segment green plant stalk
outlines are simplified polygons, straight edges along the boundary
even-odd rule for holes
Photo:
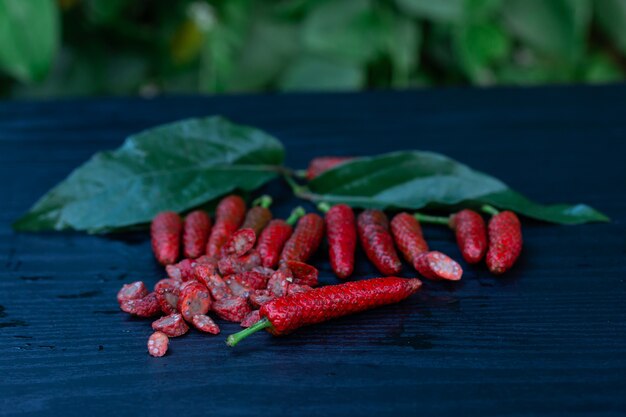
[[[435,224],[439,224],[448,226],[451,218],[447,217],[433,216],[415,212],[413,216],[419,221],[423,223]]]
[[[266,328],[271,327],[271,324],[267,318],[263,318],[251,326],[239,332],[232,334],[227,337],[226,344],[231,347],[233,347],[248,336]]]
[[[499,211],[494,207],[490,205],[484,205],[481,207],[481,211],[482,211],[485,213],[492,215],[492,216],[495,215],[499,214]]]

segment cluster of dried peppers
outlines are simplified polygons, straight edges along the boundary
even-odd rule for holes
[[[140,281],[124,285],[117,296],[121,310],[142,317],[162,316],[152,323],[153,333],[148,340],[148,352],[154,356],[163,356],[167,351],[170,338],[184,335],[191,326],[203,332],[217,334],[221,331],[210,315],[241,324],[246,329],[227,338],[230,347],[262,328],[275,335],[286,334],[300,327],[403,300],[421,287],[421,280],[394,277],[403,269],[399,254],[425,279],[458,281],[463,273],[461,266],[447,255],[430,249],[419,222],[445,224],[455,232],[459,248],[466,263],[475,264],[485,258],[489,271],[500,274],[511,268],[520,254],[522,246],[521,225],[516,215],[509,211],[499,212],[487,205],[482,209],[491,216],[488,226],[478,212],[466,209],[447,217],[436,217],[418,213],[399,212],[390,220],[381,210],[364,210],[357,217],[352,208],[343,204],[332,206],[322,202],[318,207],[325,217],[296,208],[287,220],[273,219],[270,209],[271,198],[263,195],[248,211],[242,197],[230,194],[217,205],[214,225],[208,214],[200,210],[189,213],[184,220],[175,212],[163,212],[156,216],[151,224],[152,246],[156,259],[165,266],[168,277],[157,282],[152,292]],[[314,288],[318,283],[318,269],[306,263],[320,246],[325,234],[327,238],[331,267],[339,279],[346,279],[353,273],[357,240],[369,259],[384,277]],[[313,160],[306,174],[309,180],[350,158],[327,157]]]

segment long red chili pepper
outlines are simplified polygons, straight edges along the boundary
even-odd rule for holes
[[[448,217],[441,217],[425,215],[420,213],[415,213],[415,217],[420,221],[427,223],[440,224],[446,225],[455,231],[457,243],[462,255],[466,262],[473,264],[480,262],[484,256],[487,249],[487,235],[485,223],[481,215],[473,210],[466,209],[458,212]]]
[[[394,216],[391,222],[391,231],[396,244],[400,251],[408,262],[414,265],[415,261],[419,255],[429,250],[428,245],[423,236],[421,227],[418,220],[405,211]]]
[[[329,254],[331,266],[336,275],[341,279],[345,279],[352,274],[354,267],[354,261],[357,237],[356,228],[356,221],[353,209],[344,204],[339,204],[332,207],[325,203],[321,203],[317,206],[319,210],[326,213],[325,217],[326,233],[329,245]]]
[[[327,286],[278,298],[268,302],[261,307],[260,312],[261,320],[250,327],[227,338],[227,345],[233,346],[246,337],[264,328],[274,335],[284,335],[304,326],[318,323],[339,317],[401,301],[417,291],[421,285],[421,281],[417,279],[409,279],[394,277],[384,277]]]
[[[197,210],[190,213],[185,217],[184,224],[183,239],[184,257],[194,259],[199,257],[205,254],[206,246],[210,234],[211,226],[211,220],[207,213],[202,210]]]
[[[218,258],[222,247],[228,239],[240,226],[244,219],[246,208],[244,200],[240,197],[236,195],[230,195],[221,200],[216,209],[215,220],[215,224],[213,228],[207,244],[206,254],[210,257],[214,258]]]
[[[306,179],[311,180],[325,172],[343,163],[353,159],[353,157],[345,157],[327,156],[325,157],[318,157],[311,160],[308,167],[306,174]]]
[[[358,232],[362,246],[370,260],[383,275],[395,275],[401,271],[402,265],[395,248],[392,237],[389,231],[389,223],[386,215],[381,210],[364,210],[358,217]]]
[[[280,261],[296,261],[305,262],[313,255],[320,245],[324,232],[324,220],[318,214],[312,213],[308,213],[299,220],[293,233],[286,243],[282,251]]]
[[[488,224],[489,242],[489,247],[486,258],[486,262],[489,269],[493,274],[502,274],[511,268],[521,253],[523,241],[522,237],[521,224],[516,214],[510,211],[505,211],[499,212],[494,208],[490,206],[483,206],[482,210],[493,215]]]
[[[245,219],[240,229],[248,228],[253,230],[258,237],[262,231],[272,219],[272,214],[269,208],[272,203],[272,198],[267,195],[263,195],[252,203],[253,207],[247,212]]]
[[[261,257],[263,267],[274,268],[278,263],[282,249],[289,238],[292,234],[293,230],[293,224],[306,213],[302,207],[298,207],[292,211],[289,218],[286,220],[279,219],[271,220],[265,229],[261,233],[257,241],[257,249]]]
[[[183,230],[183,223],[180,217],[177,213],[170,211],[166,211],[158,214],[153,220],[151,224],[151,238],[153,251],[158,262],[163,265],[167,265],[175,263],[179,256],[182,228]]]

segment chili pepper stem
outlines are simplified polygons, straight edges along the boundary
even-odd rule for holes
[[[318,211],[319,209],[322,213],[326,213],[331,209],[331,205],[326,202],[321,202],[317,205]]]
[[[491,215],[495,215],[499,214],[499,211],[494,207],[490,205],[483,205],[481,208],[482,211],[486,213]]]
[[[268,195],[262,195],[262,196],[254,200],[252,203],[253,206],[259,206],[265,208],[269,208],[271,205],[273,201],[272,197]]]
[[[296,223],[298,219],[306,214],[306,211],[301,206],[298,206],[291,212],[290,216],[286,219],[286,223],[292,226]]]
[[[449,225],[450,220],[449,217],[448,217],[433,216],[415,212],[417,213],[414,213],[414,217],[419,221],[423,223]]]
[[[232,334],[227,337],[226,344],[231,347],[233,347],[241,341],[250,335],[260,330],[267,328],[271,326],[271,324],[267,318],[263,318],[251,326],[239,332]]]
[[[303,170],[295,170],[293,173],[296,177],[304,179],[307,177],[307,170],[305,169]]]

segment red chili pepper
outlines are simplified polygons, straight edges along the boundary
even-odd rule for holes
[[[265,195],[252,202],[253,206],[247,213],[244,221],[240,229],[248,228],[253,230],[258,237],[262,231],[272,219],[272,214],[269,208],[272,202],[272,197]]]
[[[326,233],[329,246],[329,255],[331,267],[339,279],[345,279],[352,274],[354,267],[354,259],[357,239],[356,224],[356,220],[353,210],[348,206],[344,204],[339,204],[332,207],[325,203],[318,204],[319,211],[326,212],[325,217]]]
[[[395,215],[391,222],[391,231],[396,244],[400,251],[411,265],[415,265],[415,261],[419,255],[429,250],[428,245],[423,236],[421,227],[419,222],[416,218],[405,212]]]
[[[242,198],[236,195],[230,195],[221,200],[216,209],[215,220],[215,224],[213,228],[207,244],[206,253],[209,257],[218,258],[222,247],[233,233],[239,228],[244,219],[246,208],[245,203]]]
[[[261,257],[263,266],[269,268],[274,268],[278,263],[283,247],[291,235],[293,231],[292,227],[300,217],[304,215],[305,211],[302,207],[298,207],[292,211],[290,216],[286,221],[278,219],[270,221],[268,225],[261,233],[257,241],[257,249]]]
[[[184,257],[194,259],[199,257],[205,253],[207,243],[211,229],[211,220],[207,213],[201,210],[197,210],[188,214],[185,219],[184,224],[183,239]]]
[[[279,298],[268,302],[261,307],[260,312],[261,320],[250,327],[228,337],[226,342],[230,346],[234,346],[240,341],[254,332],[265,329],[274,335],[281,335],[289,333],[303,326],[319,323],[328,320],[400,301],[408,297],[420,288],[422,282],[418,279],[407,279],[395,277],[385,277],[351,282],[323,287]]]
[[[341,164],[355,158],[351,157],[345,157],[328,156],[324,157],[320,157],[312,159],[309,164],[306,174],[306,179],[311,180],[325,172]]]
[[[177,213],[170,211],[166,211],[158,214],[153,220],[151,224],[151,235],[153,251],[158,262],[164,265],[172,264],[177,261],[179,254],[183,224],[181,218]]]
[[[300,219],[292,235],[286,242],[281,254],[281,261],[296,261],[305,262],[313,255],[320,245],[324,232],[324,220],[318,215],[314,213],[308,213]]]
[[[486,262],[489,269],[493,274],[502,274],[511,268],[521,253],[523,241],[522,237],[521,224],[516,214],[510,211],[499,212],[491,206],[484,206],[483,210],[493,215],[488,224],[489,242],[489,247],[486,258]]]
[[[440,224],[448,226],[455,231],[457,243],[462,255],[466,262],[473,264],[480,262],[484,256],[487,249],[487,237],[485,223],[481,215],[473,210],[466,209],[458,212],[448,217],[441,217],[425,215],[420,213],[415,213],[415,217],[420,221],[427,223]]]
[[[358,232],[363,249],[370,260],[383,275],[395,275],[401,271],[402,265],[395,249],[392,237],[389,231],[389,223],[386,215],[381,210],[364,210],[358,217]]]

